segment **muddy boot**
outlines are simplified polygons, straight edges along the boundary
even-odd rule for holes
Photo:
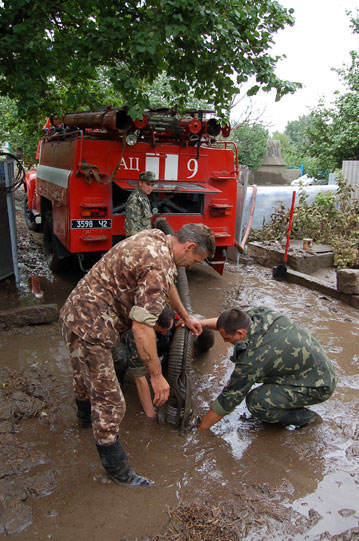
[[[154,484],[154,482],[136,473],[129,465],[127,456],[122,447],[118,438],[115,443],[111,445],[102,445],[96,444],[97,449],[103,466],[111,479],[117,483],[135,486],[149,486]]]
[[[91,404],[89,400],[81,401],[77,399],[76,399],[77,411],[78,423],[80,428],[85,428],[83,429],[91,428],[92,424],[91,419]]]
[[[286,410],[283,415],[279,422],[284,426],[293,429],[297,429],[309,424],[316,424],[321,421],[321,417],[315,412],[309,409],[305,408],[297,408],[299,409]]]

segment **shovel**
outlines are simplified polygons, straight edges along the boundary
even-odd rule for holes
[[[273,269],[273,278],[277,280],[277,281],[281,281],[285,280],[287,273],[287,267],[286,265],[290,240],[294,208],[296,195],[296,193],[294,190],[292,197],[292,202],[290,212],[286,243],[285,252],[284,256],[283,263],[279,265]]]

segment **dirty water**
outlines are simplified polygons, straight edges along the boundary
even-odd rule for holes
[[[2,459],[0,470],[0,503],[3,511],[0,523],[0,537],[11,536],[19,540],[96,540],[175,539],[232,540],[291,539],[296,540],[359,539],[359,347],[359,312],[343,303],[293,284],[272,281],[270,270],[256,266],[227,266],[222,278],[206,265],[198,265],[188,274],[193,309],[197,313],[214,317],[229,306],[249,307],[263,305],[282,311],[311,332],[323,346],[334,363],[339,380],[337,389],[330,401],[312,407],[324,420],[321,424],[292,431],[266,426],[250,418],[244,404],[207,432],[192,431],[181,437],[172,426],[147,420],[141,411],[134,386],[129,380],[123,389],[128,408],[121,429],[121,439],[133,468],[156,481],[152,488],[135,488],[118,486],[108,480],[98,458],[91,431],[78,429],[71,385],[71,373],[66,350],[55,324],[1,330],[0,354],[2,391],[7,390],[9,398],[15,394],[16,412],[12,417],[1,408],[0,439]],[[202,415],[228,379],[232,366],[229,358],[232,349],[217,336],[214,347],[194,360],[191,379],[196,413]],[[25,279],[15,295],[10,285],[0,288],[1,304],[17,305],[31,302],[56,302],[60,307],[79,277],[58,278],[44,275],[37,278],[34,294],[33,280]]]

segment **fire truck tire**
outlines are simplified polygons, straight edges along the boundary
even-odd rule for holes
[[[39,232],[41,228],[41,225],[36,223],[35,218],[33,214],[30,210],[28,204],[28,198],[27,193],[25,193],[24,204],[24,215],[26,224],[29,230],[36,232]]]
[[[50,212],[45,215],[44,226],[44,236],[45,254],[48,265],[51,271],[56,272],[60,272],[66,269],[67,265],[66,266],[67,260],[59,258],[57,251],[56,242],[55,236],[53,232],[53,225],[52,216]]]

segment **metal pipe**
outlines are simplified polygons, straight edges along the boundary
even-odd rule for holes
[[[132,120],[125,109],[109,109],[111,110],[89,111],[65,114],[61,117],[54,116],[50,118],[53,125],[63,124],[67,126],[75,126],[83,129],[87,128],[96,129],[102,129],[126,131],[132,126]]]
[[[16,220],[14,208],[14,193],[10,189],[11,184],[9,172],[11,160],[5,160],[5,168],[4,166],[5,176],[6,198],[9,223],[11,246],[13,265],[14,269],[15,281],[17,285],[20,283],[19,274],[18,262],[17,243],[16,224]]]
[[[239,246],[239,249],[240,253],[244,253],[246,243],[251,230],[251,229],[253,218],[255,208],[257,189],[257,185],[253,185],[252,198],[250,213],[250,214],[246,230],[242,240]]]

